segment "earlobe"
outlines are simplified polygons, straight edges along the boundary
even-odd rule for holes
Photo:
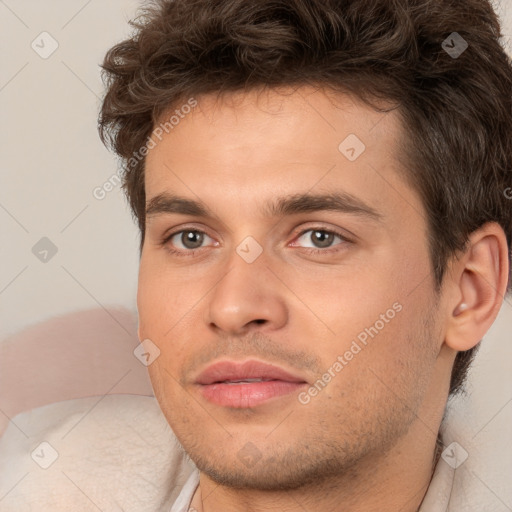
[[[494,321],[502,305],[507,288],[509,268],[508,247],[505,235],[502,228],[497,223],[489,223],[471,234],[467,248],[463,255],[455,262],[453,266],[451,283],[454,301],[450,308],[450,312],[445,339],[446,345],[457,351],[465,351],[471,349],[479,343]]]

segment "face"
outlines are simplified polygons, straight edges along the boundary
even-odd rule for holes
[[[344,95],[303,88],[296,90],[235,93],[221,97],[203,95],[154,146],[147,155],[145,183],[148,212],[138,287],[139,338],[151,340],[161,353],[148,368],[156,396],[169,423],[192,460],[210,478],[225,485],[264,489],[290,489],[340,473],[352,471],[365,462],[376,459],[405,437],[427,397],[440,344],[427,242],[425,215],[419,196],[403,181],[396,159],[401,126],[396,113],[380,114]]]

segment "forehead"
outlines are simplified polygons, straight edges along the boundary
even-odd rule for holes
[[[229,201],[243,209],[256,202],[268,204],[269,199],[279,193],[329,192],[334,188],[364,198],[365,202],[376,206],[401,195],[414,195],[398,174],[397,142],[402,134],[400,119],[396,112],[380,113],[349,95],[306,87],[257,90],[220,95],[212,94],[194,98],[195,107],[182,109],[177,105],[162,117],[161,124],[174,115],[172,127],[151,138],[156,143],[147,155],[145,181],[147,202],[164,191],[201,200],[209,204]],[[406,202],[419,201],[416,196]]]
[[[151,137],[159,144],[147,155],[147,167],[152,168],[153,160],[159,160],[163,152],[168,154],[164,156],[172,159],[171,148],[177,157],[180,153],[180,143],[186,140],[188,149],[193,143],[196,151],[191,156],[200,156],[204,151],[213,149],[226,154],[238,148],[257,148],[257,153],[263,157],[273,146],[291,150],[298,156],[324,155],[326,148],[338,157],[339,145],[349,135],[355,135],[366,148],[380,150],[387,148],[391,156],[396,136],[401,135],[400,122],[395,112],[379,113],[352,96],[327,89],[319,89],[306,86],[297,88],[285,87],[273,89],[256,89],[221,94],[206,94],[194,99],[195,107],[189,108],[190,100],[183,100],[163,115],[154,130],[164,132],[158,137]]]

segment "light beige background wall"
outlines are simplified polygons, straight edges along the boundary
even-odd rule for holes
[[[1,156],[0,222],[0,341],[27,326],[62,313],[101,306],[122,305],[135,311],[138,252],[138,233],[119,187],[109,192],[102,201],[94,197],[93,190],[103,184],[116,172],[117,162],[100,143],[96,129],[97,110],[103,92],[99,65],[106,50],[129,33],[128,19],[132,17],[139,2],[132,0],[46,0],[1,0],[0,5],[0,107],[1,111],[0,146]],[[486,338],[474,368],[471,385],[474,391],[474,399],[487,418],[510,419],[512,414],[511,360],[512,300],[509,296],[496,323]],[[512,2],[507,0],[496,6],[504,22],[504,45],[512,45]],[[32,252],[33,245],[46,236],[58,250],[55,255],[43,263]],[[52,44],[59,47],[47,59],[39,55],[52,49]]]
[[[0,43],[2,64],[0,68],[1,149],[0,225],[2,240],[0,244],[0,339],[25,326],[64,312],[104,305],[122,304],[134,310],[138,258],[137,233],[119,187],[100,200],[94,198],[93,191],[116,172],[117,162],[102,145],[97,135],[96,118],[102,92],[99,64],[108,48],[129,33],[127,20],[132,17],[138,5],[137,1],[61,0],[8,0],[0,2]],[[47,59],[41,58],[30,45],[43,32],[48,32],[58,43],[58,49]],[[48,237],[59,250],[47,263],[41,263],[30,250],[42,237]],[[44,45],[51,49],[49,38]]]

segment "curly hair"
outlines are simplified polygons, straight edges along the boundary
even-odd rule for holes
[[[194,96],[264,87],[315,84],[352,95],[376,110],[383,111],[379,104],[392,104],[400,116],[404,133],[402,153],[398,157],[406,170],[405,179],[419,193],[426,209],[431,269],[436,291],[440,290],[449,259],[466,248],[469,235],[485,223],[496,222],[504,229],[509,249],[512,241],[512,213],[510,191],[512,176],[512,64],[503,47],[500,22],[489,0],[262,0],[156,0],[147,4],[130,24],[134,29],[132,36],[110,48],[101,67],[106,90],[97,124],[102,142],[119,156],[122,164],[122,186],[140,230],[140,250],[144,245],[145,217],[144,158],[151,133],[166,112]],[[451,378],[450,394],[460,391],[477,347],[457,354]],[[512,288],[509,274],[508,293]]]

